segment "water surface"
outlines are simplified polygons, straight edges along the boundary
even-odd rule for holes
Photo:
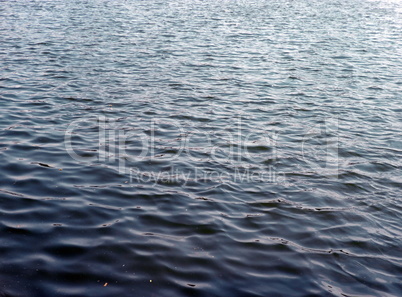
[[[398,1],[316,0],[196,1],[125,1],[81,0],[25,1],[0,1],[0,163],[0,286],[11,296],[80,296],[400,296],[402,292],[401,174],[402,4]]]

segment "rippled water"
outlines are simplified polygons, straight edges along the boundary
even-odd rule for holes
[[[79,0],[23,1],[0,1],[0,90],[1,108],[0,129],[0,289],[11,296],[388,296],[402,295],[401,205],[402,109],[402,3],[398,1],[317,0],[201,1],[127,1]]]

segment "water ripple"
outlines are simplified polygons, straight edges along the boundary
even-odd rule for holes
[[[402,5],[397,1],[313,0],[303,1],[132,1],[76,0],[68,2],[56,1],[1,1],[0,14],[0,99],[2,103],[0,122],[0,169],[1,296],[191,296],[400,296],[402,291],[400,276],[402,272],[399,193],[401,188],[401,121],[400,117]]]

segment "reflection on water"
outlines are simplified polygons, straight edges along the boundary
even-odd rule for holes
[[[67,3],[56,1],[2,1],[0,7],[0,95],[1,103],[0,134],[0,235],[0,282],[2,290],[12,296],[289,296],[397,296],[401,294],[401,245],[399,192],[401,188],[401,116],[400,99],[402,82],[401,5],[398,1],[217,1],[129,1],[75,0]]]

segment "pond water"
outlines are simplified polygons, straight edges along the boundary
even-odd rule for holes
[[[61,296],[121,296],[400,296],[402,292],[401,170],[402,144],[402,1],[317,0],[185,1],[132,0],[4,1],[0,3],[0,279],[1,291],[10,296],[56,297]]]

